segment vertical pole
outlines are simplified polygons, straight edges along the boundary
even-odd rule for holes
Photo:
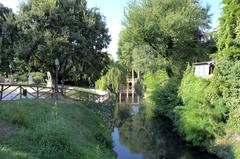
[[[121,103],[122,99],[121,95],[122,96],[121,90],[119,93],[119,103]]]
[[[134,95],[135,95],[133,90],[132,93],[132,103],[134,103]]]
[[[3,92],[3,85],[1,85],[1,87],[0,98],[0,102],[2,100]]]
[[[19,86],[20,92],[20,99],[22,99],[22,86]]]
[[[134,74],[134,70],[132,68],[132,103],[134,103],[134,95],[135,83]]]
[[[58,100],[58,66],[56,64],[56,73],[55,86],[55,92],[56,100]]]
[[[37,93],[36,91],[37,95],[37,100],[39,97],[39,87],[37,85]]]
[[[127,83],[126,92],[127,94],[126,95],[127,99],[125,100],[128,100],[128,95],[129,91],[128,93],[129,89],[129,85],[128,78],[128,74],[127,72],[127,77],[126,78],[127,82],[125,83]]]

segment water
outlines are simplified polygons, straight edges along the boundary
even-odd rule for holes
[[[136,105],[132,106],[124,104],[116,106],[115,119],[116,122],[114,130],[112,133],[112,136],[114,144],[114,150],[117,154],[117,159],[217,159],[216,157],[206,152],[193,147],[185,142],[176,134],[172,132],[172,126],[166,118],[157,118],[149,117],[145,107]]]

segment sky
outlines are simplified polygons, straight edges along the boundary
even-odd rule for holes
[[[108,48],[108,50],[113,56],[115,60],[117,56],[116,54],[117,50],[118,36],[122,28],[121,23],[123,19],[124,13],[124,9],[131,0],[87,0],[88,6],[88,8],[96,7],[99,8],[100,12],[105,16],[106,20],[107,26],[109,29],[109,33],[111,34],[111,38],[112,40]],[[208,4],[211,8],[210,9],[210,14],[212,15],[211,20],[212,18],[212,29],[216,28],[218,25],[218,18],[220,17],[222,9],[222,0],[200,0],[201,4],[205,6]],[[23,0],[0,0],[0,1],[3,5],[13,9],[14,12],[17,12],[18,8],[18,3]]]

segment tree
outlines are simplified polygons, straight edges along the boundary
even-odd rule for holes
[[[240,25],[239,21],[240,15],[240,8],[239,6],[240,2],[235,0],[224,0],[223,16],[220,19],[220,26],[218,40],[217,45],[218,43],[218,49],[221,50],[228,48],[232,46],[239,47],[240,45]]]
[[[184,0],[180,1],[176,0],[142,0],[139,2],[130,4],[127,9],[123,23],[125,27],[120,36],[119,51],[120,59],[130,59],[127,61],[134,61],[131,55],[132,49],[144,46],[150,47],[153,50],[145,52],[145,54],[154,53],[154,58],[164,58],[165,68],[169,76],[173,76],[174,72],[172,65],[178,66],[180,71],[187,61],[190,62],[197,61],[198,59],[207,58],[207,54],[202,52],[206,51],[203,45],[205,42],[203,39],[204,35],[203,30],[209,27],[209,21],[208,8],[204,8],[197,2],[193,0]]]
[[[94,81],[107,71],[109,60],[108,53],[101,51],[106,48],[110,41],[110,37],[103,17],[96,8],[88,9],[85,0],[29,0],[21,5],[17,23],[21,30],[19,37],[21,37],[16,44],[18,58],[25,61],[23,66],[27,66],[26,71],[50,71],[51,73],[55,73],[54,59],[58,58],[60,62],[60,68],[59,72],[61,80],[69,80],[76,81],[80,79],[85,79]]]
[[[125,84],[126,82],[126,74],[127,76],[126,68],[122,65],[117,62],[111,61],[109,70],[108,71],[108,72],[97,81],[96,82],[96,87],[99,89],[105,90],[109,89],[115,93],[116,93],[121,89],[121,84]]]
[[[15,22],[15,16],[13,12],[12,14],[12,10],[6,7],[5,7],[0,3],[0,44],[0,66],[1,64],[0,71],[2,73],[6,73],[6,74],[11,71],[9,69],[9,65],[11,65],[13,64],[14,52],[14,48],[13,43],[15,39],[17,32],[17,28]]]
[[[240,108],[239,110],[240,100],[240,68],[240,9],[240,2],[233,0],[224,0],[223,16],[220,19],[220,28],[218,34],[218,42],[217,40],[218,48],[218,52],[215,59],[216,63],[216,68],[214,72],[214,77],[211,85],[214,88],[211,97],[210,95],[213,105],[224,108],[225,112],[223,114],[224,119],[232,126],[237,129],[240,134],[239,116]]]

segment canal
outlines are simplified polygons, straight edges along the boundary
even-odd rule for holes
[[[117,104],[115,111],[115,125],[114,130],[112,134],[114,149],[117,155],[117,159],[216,159],[218,158],[206,152],[193,147],[189,144],[183,141],[177,134],[172,131],[172,127],[169,120],[165,118],[161,117],[151,117],[147,112],[146,106],[137,104],[133,105],[127,104]]]

